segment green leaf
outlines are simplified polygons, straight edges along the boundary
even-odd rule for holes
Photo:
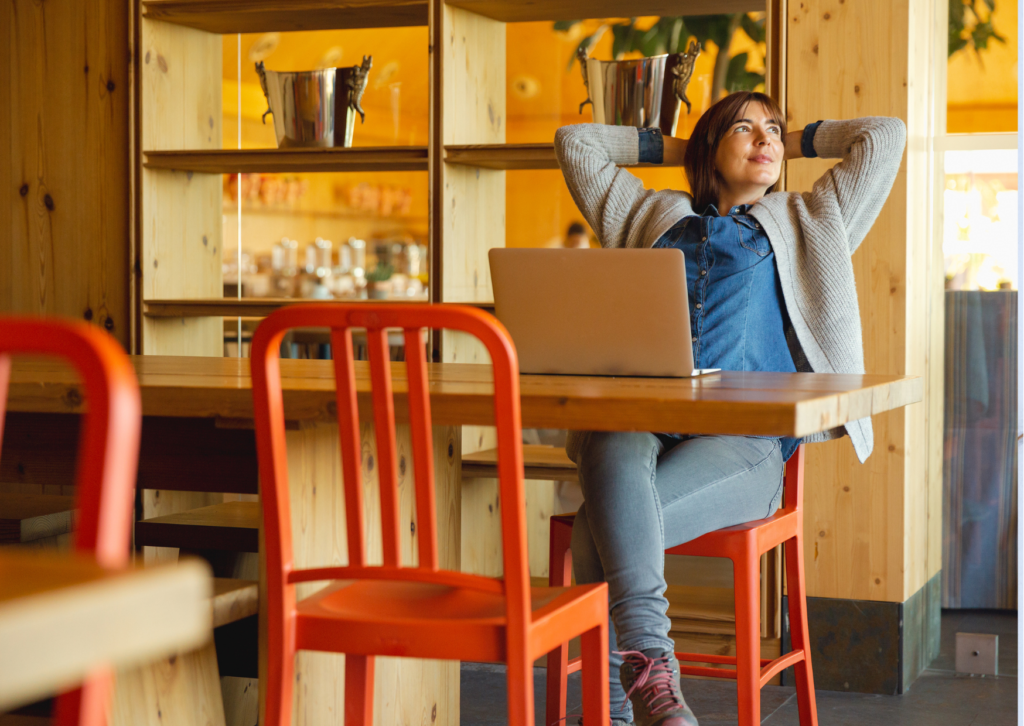
[[[686,18],[686,27],[706,49],[707,40],[713,41],[721,49],[727,48],[730,40],[729,30],[733,15],[729,14],[691,16]]]
[[[971,33],[973,44],[976,50],[982,50],[987,49],[989,40],[992,39],[1005,44],[1005,38],[999,35],[994,29],[991,22],[979,23],[975,27]]]
[[[766,25],[765,18],[758,20],[754,20],[747,14],[743,14],[740,25],[741,27],[751,40],[758,43],[766,41]]]
[[[634,23],[629,23],[617,24],[612,26],[613,40],[612,55],[615,60],[621,59],[623,55],[636,49],[635,44],[635,40],[637,33]]]
[[[561,21],[557,21],[553,23],[553,30],[561,32],[565,32],[569,30],[573,27],[582,21],[576,20],[563,20]]]
[[[763,83],[765,79],[763,74],[747,71],[745,67],[748,60],[748,54],[744,52],[736,55],[730,59],[726,74],[725,86],[729,93],[737,91],[753,91],[758,84]]]

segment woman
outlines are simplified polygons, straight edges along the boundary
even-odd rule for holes
[[[724,97],[700,118],[689,141],[662,136],[658,130],[588,124],[561,128],[556,135],[556,153],[572,196],[604,247],[678,247],[685,254],[695,367],[753,371],[864,372],[862,337],[851,258],[885,202],[900,166],[907,131],[901,120],[889,118],[824,121],[787,134],[785,115],[771,98],[759,93],[741,92]],[[567,447],[579,470],[585,500],[574,521],[572,549],[578,583],[608,581],[612,627],[611,691],[613,723],[646,726],[695,726],[697,722],[681,695],[665,597],[664,550],[720,528],[770,516],[780,505],[784,463],[800,442],[769,437],[683,436],[667,433],[572,432]],[[842,159],[805,193],[777,192],[782,160],[817,156]],[[639,162],[683,164],[693,193],[647,190],[635,176],[617,166]],[[862,463],[871,454],[872,432],[869,418],[806,440],[822,440],[848,434]]]

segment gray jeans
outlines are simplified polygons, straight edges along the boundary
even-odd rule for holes
[[[639,432],[608,433],[589,432],[579,454],[579,475],[585,501],[577,513],[572,534],[573,568],[578,584],[607,581],[610,591],[610,651],[657,649],[673,650],[664,575],[665,550],[714,530],[770,516],[778,509],[782,494],[784,467],[778,439],[734,436],[702,436],[679,441],[668,436]],[[625,701],[618,674],[621,658],[612,654],[610,667],[612,717],[631,720],[632,706]]]

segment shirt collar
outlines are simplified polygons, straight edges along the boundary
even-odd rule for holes
[[[733,206],[729,213],[731,215],[747,214],[753,205],[749,204],[744,204]],[[716,204],[710,203],[701,214],[701,216],[720,216]]]

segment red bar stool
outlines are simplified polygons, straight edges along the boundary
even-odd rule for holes
[[[24,354],[53,356],[70,363],[82,379],[87,410],[83,416],[75,483],[76,508],[79,512],[74,538],[74,549],[93,555],[100,564],[111,569],[128,566],[141,419],[141,405],[136,377],[128,357],[113,338],[96,327],[83,323],[41,318],[0,317],[0,444],[2,440],[12,355]],[[91,675],[79,688],[57,697],[54,722],[58,726],[105,726],[112,673],[104,671]]]
[[[266,689],[266,717],[268,726],[285,726],[291,723],[295,652],[301,650],[345,653],[345,724],[372,724],[375,655],[507,663],[509,724],[528,724],[533,718],[533,661],[570,638],[582,634],[584,671],[583,692],[587,716],[596,724],[609,723],[607,585],[531,589],[528,569],[517,353],[503,327],[493,317],[473,308],[441,305],[313,304],[283,308],[265,319],[253,336],[251,365],[264,527],[268,599],[268,677],[261,683]],[[504,578],[498,580],[439,568],[430,401],[422,329],[456,329],[477,337],[487,348],[492,361],[503,540]],[[348,565],[299,570],[293,562],[287,457],[279,353],[281,339],[290,328],[331,328],[344,485],[348,551]],[[418,566],[402,566],[394,407],[387,329],[404,330],[417,523]],[[351,328],[365,328],[369,356],[380,490],[383,565],[368,565],[364,529],[358,404]],[[299,582],[337,581],[298,603],[294,586]]]
[[[676,653],[682,674],[738,680],[739,726],[755,726],[760,723],[760,689],[782,669],[794,666],[800,726],[817,726],[817,719],[807,620],[803,551],[803,493],[804,447],[800,446],[786,465],[784,488],[785,505],[771,517],[711,532],[692,541],[666,550],[666,554],[730,558],[734,568],[736,637],[736,657]],[[773,660],[760,659],[760,581],[759,564],[761,555],[784,542],[792,651]],[[559,723],[566,713],[566,683],[568,674],[581,669],[580,659],[568,660],[568,647],[566,643],[548,655],[546,720],[548,724]],[[549,582],[552,586],[569,585],[571,578],[571,535],[575,514],[551,517]],[[735,666],[727,669],[683,665],[683,662],[725,664]]]

